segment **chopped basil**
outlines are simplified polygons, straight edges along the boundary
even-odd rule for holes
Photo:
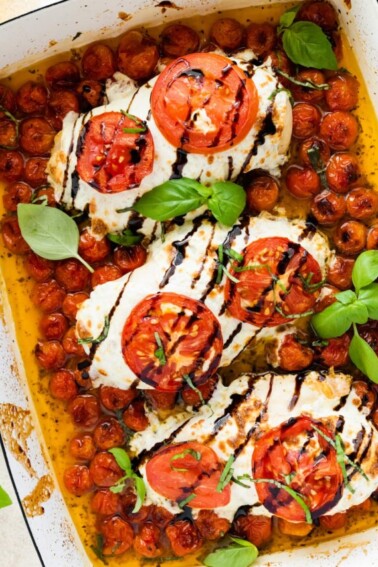
[[[96,545],[91,545],[90,547],[96,556],[103,564],[108,565],[108,563],[103,553],[104,543],[104,538],[102,534],[97,534],[96,539]]]
[[[216,283],[220,285],[224,273],[229,279],[235,283],[239,283],[239,280],[232,275],[228,270],[223,263],[224,261],[224,254],[225,254],[234,259],[237,259],[237,261],[242,261],[243,257],[235,251],[229,249],[225,249],[223,245],[219,245],[217,252],[218,258],[217,262],[218,266],[218,270],[217,274]],[[242,258],[240,260],[236,258]]]
[[[164,345],[163,344],[160,336],[158,332],[155,332],[154,335],[156,343],[158,347],[155,351],[154,355],[159,361],[160,365],[164,366],[167,362],[164,349]]]
[[[124,246],[133,246],[141,242],[143,235],[133,233],[129,228],[120,233],[111,233],[107,234],[107,238],[111,241],[117,244]]]
[[[137,498],[136,503],[131,513],[137,513],[141,508],[145,499],[146,493],[146,487],[143,479],[133,471],[130,459],[126,451],[121,448],[113,448],[107,451],[113,455],[119,467],[125,471],[125,475],[118,480],[114,485],[110,487],[110,491],[114,493],[121,493],[125,487],[127,480],[133,480]]]
[[[178,502],[178,506],[182,509],[193,500],[196,496],[195,494],[191,494],[186,498]]]
[[[110,324],[109,316],[106,316],[104,320],[104,325],[103,329],[101,333],[98,337],[94,338],[95,337],[89,337],[79,338],[77,342],[80,344],[98,344],[105,340],[107,337],[109,332]]]
[[[288,95],[291,105],[294,106],[294,99],[290,90],[283,87],[281,87],[276,89],[275,89],[268,98],[269,100],[273,100],[280,92],[284,92]],[[278,72],[278,68],[276,71]]]
[[[321,158],[320,149],[314,145],[307,150],[307,152],[311,165],[315,171],[319,176],[322,186],[327,189],[329,188],[326,176],[326,167]]]
[[[8,506],[12,504],[12,501],[10,497],[6,491],[0,486],[0,509]]]
[[[241,254],[230,248],[224,248],[224,253],[232,259],[238,262],[242,262],[244,258],[245,257]]]
[[[125,111],[121,110],[121,113],[128,118],[134,122],[135,122],[136,126],[137,127],[124,128],[122,129],[124,133],[143,133],[147,131],[148,129],[146,123],[134,115],[131,114]]]
[[[201,461],[201,453],[192,449],[189,448],[173,456],[170,460],[170,465],[171,469],[176,471],[179,472],[187,472],[188,470],[189,469],[175,467],[172,463],[173,462],[179,459],[185,458],[185,456],[190,455],[197,461]]]
[[[276,70],[277,73],[296,85],[315,90],[329,90],[330,86],[326,83],[324,84],[320,84],[312,83],[314,82],[308,80],[304,81],[299,80],[289,75],[285,72],[278,68]]]
[[[228,460],[223,470],[216,488],[217,493],[218,492],[222,492],[227,485],[228,485],[232,478],[233,473],[233,469],[232,466],[235,460],[235,456],[231,455]]]
[[[198,394],[200,400],[202,405],[206,405],[206,403],[201,392],[194,384],[189,374],[185,374],[184,373],[183,378],[188,385],[192,390]]]
[[[312,279],[314,275],[311,271],[305,279],[302,275],[298,275],[303,285],[304,290],[313,293],[319,289],[325,284],[325,280],[321,280],[320,282],[315,283],[311,283]]]

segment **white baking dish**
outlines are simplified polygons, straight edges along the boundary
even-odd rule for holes
[[[1,25],[0,78],[6,77],[15,70],[57,53],[86,44],[96,39],[120,35],[123,31],[143,24],[147,26],[223,9],[263,4],[265,0],[178,0],[174,3],[146,0],[130,0],[121,5],[115,0],[62,0],[57,3],[14,19]],[[52,474],[34,410],[30,405],[24,369],[17,350],[6,295],[2,293],[4,319],[0,326],[0,422],[7,403],[30,412],[34,428],[27,441],[27,455],[36,474],[31,476],[6,447],[5,452],[18,494],[22,498],[31,492],[42,476]],[[72,525],[69,515],[59,491],[55,489],[44,504],[45,514],[33,517],[25,517],[42,563],[48,567],[84,567],[90,563]],[[378,530],[371,529],[362,533],[333,540],[319,545],[261,557],[255,564],[273,567],[301,567],[305,565],[321,567],[354,567],[359,564],[378,567]],[[353,46],[374,105],[378,110],[378,4],[376,0],[333,0],[334,6],[339,10],[342,26]]]

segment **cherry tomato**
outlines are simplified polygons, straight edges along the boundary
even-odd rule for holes
[[[296,104],[293,109],[293,137],[300,139],[304,139],[315,135],[319,128],[321,117],[320,110],[314,105],[307,103],[301,102]]]
[[[360,220],[364,220],[376,215],[378,211],[378,194],[374,191],[362,187],[353,189],[348,195],[346,199],[347,213],[353,218]]]
[[[336,256],[330,265],[328,269],[327,276],[327,281],[331,284],[342,290],[348,289],[352,287],[352,273],[355,261],[353,259],[340,256]]]
[[[378,249],[378,226],[373,225],[370,229],[369,229],[367,237],[367,244],[366,246],[368,250],[374,249]]]
[[[73,92],[69,90],[58,90],[52,91],[49,103],[49,117],[55,130],[61,130],[65,116],[70,112],[79,113],[79,103],[78,96]]]
[[[135,551],[143,556],[143,557],[154,558],[160,557],[163,553],[163,549],[162,544],[160,541],[161,535],[161,530],[151,522],[146,522],[142,527],[139,532],[134,541],[134,547]]]
[[[79,83],[76,89],[76,93],[78,94],[80,102],[80,109],[84,112],[103,104],[104,94],[104,88],[103,84],[97,81],[89,79],[85,79]]]
[[[147,252],[145,248],[141,245],[137,245],[126,247],[122,246],[117,248],[114,253],[114,263],[122,272],[124,274],[134,270],[143,265],[146,261],[147,256]]]
[[[275,27],[268,23],[250,23],[246,30],[246,44],[248,48],[252,50],[257,57],[263,57],[265,56],[274,49],[277,41],[277,36]]]
[[[334,236],[334,241],[337,248],[341,253],[348,255],[353,255],[359,253],[365,248],[367,236],[367,227],[358,221],[351,220],[343,223],[337,227]]]
[[[115,265],[111,264],[107,264],[96,269],[92,275],[91,280],[91,284],[93,288],[99,285],[103,284],[107,282],[116,280],[122,276],[122,271]]]
[[[171,409],[175,406],[177,395],[175,392],[163,392],[155,390],[144,390],[144,397],[155,410],[166,410]],[[193,390],[190,391],[194,392]]]
[[[134,535],[131,525],[119,516],[118,515],[107,518],[105,518],[101,524],[100,531],[103,537],[104,543],[102,551],[105,556],[117,556],[122,554],[128,550],[132,546]]]
[[[78,343],[78,339],[76,333],[76,329],[74,325],[66,332],[62,341],[62,345],[66,353],[70,355],[81,357],[85,357],[85,351],[82,344]]]
[[[286,176],[286,186],[290,193],[299,199],[308,199],[318,194],[321,190],[321,184],[319,176],[312,168],[293,165],[288,168]]]
[[[163,31],[161,35],[162,44],[161,46],[165,56],[175,58],[186,55],[197,51],[200,43],[200,38],[197,32],[188,26],[181,24],[169,24]]]
[[[84,77],[98,81],[103,81],[113,76],[116,71],[116,63],[115,56],[111,48],[104,44],[100,43],[96,43],[87,47],[82,57],[81,64]]]
[[[255,85],[237,66],[230,65],[229,60],[222,56],[214,53],[197,53],[182,57],[168,65],[160,75],[152,90],[151,105],[153,117],[159,129],[167,140],[175,146],[189,152],[207,154],[222,151],[240,142],[250,130],[256,118],[258,107],[258,97]],[[203,129],[198,125],[204,121],[212,125]],[[195,119],[201,117],[200,123]]]
[[[310,366],[314,358],[314,354],[312,350],[299,342],[294,334],[287,334],[285,337],[279,349],[278,358],[279,356],[279,365],[283,370],[291,372],[296,371],[300,371]]]
[[[31,199],[32,194],[32,190],[29,185],[23,182],[14,182],[5,188],[6,190],[3,195],[3,201],[4,207],[7,211],[12,212],[17,212],[17,205],[20,203],[29,203]]]
[[[132,79],[136,81],[144,80],[152,76],[158,62],[159,56],[159,51],[157,46],[152,38],[138,30],[132,30],[123,35],[120,41],[117,52],[117,61],[118,69]]]
[[[0,115],[0,119],[4,118],[5,114],[4,115],[4,110],[14,114],[16,109],[16,96],[12,90],[7,86],[0,84],[0,108],[1,106]]]
[[[281,71],[290,76],[294,74],[293,68],[293,64],[287,56],[285,52],[281,50],[277,50],[268,52],[266,59],[270,58],[271,64],[274,70],[278,73]],[[280,75],[279,79],[283,86],[287,88],[291,89],[293,85],[291,81],[284,77],[285,76]]]
[[[86,132],[81,144],[77,165],[77,170],[81,178],[88,183],[95,189],[103,193],[118,193],[139,186],[144,177],[152,171],[154,155],[154,143],[150,132],[144,124],[137,119],[115,111],[104,113],[91,118],[86,127]],[[135,133],[125,132],[126,129],[139,130]]]
[[[146,464],[146,474],[148,482],[157,493],[171,500],[179,502],[185,499],[188,494],[196,495],[187,505],[192,508],[207,508],[211,509],[224,506],[229,502],[231,493],[229,483],[220,493],[216,489],[224,466],[211,448],[194,441],[165,446],[155,454]]]
[[[309,103],[319,103],[323,101],[325,91],[323,90],[322,86],[327,84],[325,76],[321,71],[313,69],[305,69],[296,74],[295,79],[299,82],[316,85],[321,88],[307,87],[298,85],[291,83],[290,86],[293,96],[296,101],[301,101]]]
[[[345,527],[347,523],[347,512],[341,512],[331,515],[323,516],[319,518],[320,526],[324,529],[328,531],[334,531],[339,530]]]
[[[78,389],[72,372],[66,369],[62,369],[52,374],[49,384],[49,388],[51,395],[55,398],[60,400],[67,401],[75,397],[78,393]]]
[[[24,265],[28,275],[32,277],[35,281],[40,283],[45,282],[50,279],[54,272],[54,264],[52,261],[45,259],[30,251],[26,256],[24,261]]]
[[[51,313],[60,309],[62,305],[65,295],[64,291],[55,280],[49,280],[51,281],[36,284],[32,292],[31,298],[34,304],[44,312],[47,313]]]
[[[221,518],[215,513],[211,510],[200,510],[195,523],[202,537],[207,540],[212,541],[218,540],[222,537],[229,531],[230,527],[230,523],[226,518]]]
[[[108,452],[101,452],[96,454],[91,462],[90,467],[91,474],[95,484],[101,487],[109,487],[114,485],[124,474],[122,470],[118,465],[113,455]]]
[[[310,0],[302,5],[296,19],[300,20],[309,21],[319,26],[326,31],[332,31],[337,29],[338,25],[338,20],[336,11],[329,3],[322,0]]]
[[[0,178],[8,181],[12,181],[19,180],[23,176],[24,168],[24,159],[21,153],[17,151],[13,150],[0,150]]]
[[[328,343],[322,350],[319,357],[320,361],[328,368],[336,367],[334,368],[345,366],[349,361],[349,347],[351,339],[347,334],[343,335],[343,336],[331,339],[328,340]]]
[[[91,435],[86,434],[82,434],[74,437],[71,441],[69,446],[70,454],[76,459],[83,461],[88,461],[92,460],[96,452],[96,448],[95,444]]]
[[[141,400],[135,400],[129,404],[127,408],[123,413],[122,417],[125,424],[128,428],[134,431],[142,431],[146,429],[149,425],[149,421],[145,413],[144,405]]]
[[[310,158],[309,152],[316,152],[319,156],[322,164],[326,164],[330,158],[330,149],[328,145],[320,138],[315,136],[303,141],[300,145],[298,149],[298,157],[300,161],[304,166],[311,167],[312,165]]]
[[[329,145],[332,149],[341,151],[349,149],[356,142],[359,131],[359,126],[356,118],[349,112],[336,111],[325,115],[320,125],[320,135]]]
[[[19,88],[16,94],[17,104],[19,110],[24,114],[42,114],[46,107],[48,98],[48,93],[45,86],[32,81],[28,81]]]
[[[203,544],[203,541],[197,528],[190,520],[177,520],[174,524],[169,525],[166,529],[166,533],[172,549],[175,555],[179,557],[193,553],[201,548]]]
[[[221,357],[223,342],[219,322],[208,308],[200,302],[175,293],[162,293],[150,296],[140,302],[131,312],[124,326],[122,337],[122,350],[126,363],[141,380],[160,390],[175,392],[179,390],[184,382],[183,375],[189,375],[194,384],[200,384],[216,372]],[[163,348],[165,359],[164,365],[155,354],[158,348]],[[162,347],[157,343],[157,336],[160,343]]]
[[[346,203],[343,195],[336,194],[331,191],[325,190],[314,197],[311,208],[311,212],[320,225],[331,225],[342,219],[346,212]]]
[[[97,425],[94,431],[93,435],[94,441],[99,450],[107,450],[113,447],[122,446],[125,441],[125,435],[123,430],[117,419],[110,417],[106,417],[101,420]]]
[[[45,79],[49,87],[56,89],[69,89],[74,87],[76,83],[78,83],[80,79],[80,74],[79,70],[77,66],[74,62],[70,61],[62,61],[53,65],[48,68],[45,75]]]
[[[305,313],[312,309],[315,304],[318,292],[312,292],[306,289],[304,282],[307,278],[311,278],[310,283],[314,284],[319,283],[322,279],[320,268],[316,260],[298,244],[294,243],[283,237],[263,238],[251,243],[245,250],[243,263],[240,267],[254,266],[252,270],[235,272],[233,266],[230,271],[240,282],[236,284],[228,278],[225,287],[225,298],[230,314],[240,320],[259,327],[268,326],[275,326],[291,321],[290,316]]]
[[[325,93],[325,97],[326,103],[331,111],[351,111],[357,106],[358,100],[359,81],[353,76],[346,73],[338,73],[328,80],[329,89]]]
[[[280,517],[278,519],[277,525],[279,532],[287,536],[292,537],[301,538],[305,537],[310,534],[313,529],[313,525],[306,522],[296,522],[288,521]]]
[[[26,254],[30,249],[28,245],[21,235],[21,233],[17,218],[16,216],[6,216],[2,221],[1,226],[2,236],[5,247],[9,250],[14,254]]]
[[[49,370],[55,370],[64,366],[66,358],[66,354],[63,349],[62,345],[57,341],[49,341],[45,342],[39,341],[35,349],[35,354],[39,364],[43,368]]]
[[[76,292],[81,291],[86,288],[89,283],[90,277],[90,272],[80,261],[74,258],[70,258],[59,262],[58,263],[55,270],[56,278],[59,284],[63,286],[68,292]]]
[[[63,336],[68,327],[68,323],[66,319],[63,314],[59,313],[51,313],[49,314],[45,314],[41,319],[39,323],[39,328],[41,332],[45,339],[50,340],[60,340]]]
[[[262,515],[249,514],[244,516],[239,516],[234,523],[234,529],[239,536],[246,539],[258,547],[259,549],[268,543],[272,537],[272,519],[266,516]]]
[[[39,203],[45,203],[47,198],[47,205],[51,207],[55,207],[57,206],[57,202],[55,199],[55,193],[53,188],[51,187],[44,187],[40,188],[37,188],[34,194],[34,202]]]
[[[220,47],[228,52],[236,49],[242,44],[244,37],[244,28],[237,20],[230,18],[219,18],[213,25],[210,31],[210,39]]]
[[[33,118],[28,118],[22,121],[20,127],[20,147],[26,152],[32,155],[43,155],[49,153],[53,145],[54,141],[55,131],[50,124],[45,118],[37,117]]]
[[[166,508],[157,506],[152,506],[150,515],[152,522],[156,525],[161,529],[164,529],[171,522],[173,518],[173,514],[169,512]]]
[[[48,159],[40,157],[32,157],[27,159],[25,165],[24,179],[33,187],[37,187],[47,183],[47,175],[46,170]]]
[[[70,467],[65,470],[63,479],[66,489],[72,494],[76,496],[81,496],[89,492],[93,489],[93,482],[88,467],[84,465],[77,465],[77,464]]]
[[[200,394],[195,390],[194,390],[187,385],[183,387],[181,394],[184,401],[186,405],[196,407],[200,406],[203,402],[209,400],[217,384],[218,380],[216,376],[212,376],[206,380],[203,384],[199,385],[197,389],[199,390]]]
[[[91,509],[94,513],[99,515],[106,516],[117,514],[121,511],[121,507],[120,496],[106,489],[103,489],[96,492],[93,497],[91,501]]]
[[[278,200],[280,190],[278,182],[272,177],[268,175],[258,175],[253,178],[246,188],[247,198],[247,206],[249,211],[258,213],[265,210],[270,212],[274,208]]]
[[[361,174],[360,173],[359,161],[356,155],[351,153],[344,152],[342,153],[337,153],[332,156],[327,165],[326,172],[326,176],[327,182],[330,188],[337,193],[347,193],[358,181]]]
[[[314,426],[332,439],[333,435],[323,424],[306,417],[298,417],[269,430],[256,442],[252,458],[253,479],[271,479],[287,484],[287,475],[293,474],[293,478],[288,484],[291,488],[300,494],[310,511],[312,518],[315,519],[329,510],[340,500],[343,490],[343,477],[341,468],[337,460],[336,450],[326,439],[315,430]],[[291,522],[300,522],[306,520],[304,510],[289,493],[269,483],[256,483],[255,487],[260,501],[272,514]],[[312,443],[307,443],[310,438]]]
[[[17,127],[14,121],[10,119],[5,118],[0,120],[0,147],[8,149],[13,149],[17,147],[18,143],[18,136]]]
[[[107,410],[112,411],[118,411],[125,408],[127,406],[134,400],[137,395],[137,391],[135,389],[125,390],[109,386],[102,386],[99,390],[99,394],[101,403]]]
[[[96,396],[84,394],[86,395],[80,395],[71,400],[68,406],[68,411],[74,423],[81,427],[90,429],[95,426],[99,418],[100,412],[100,407]]]
[[[71,293],[67,294],[63,302],[62,306],[62,310],[64,314],[71,322],[75,321],[78,310],[83,302],[90,296],[84,292],[79,292],[77,293]]]

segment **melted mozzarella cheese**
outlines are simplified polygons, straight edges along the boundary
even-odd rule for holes
[[[112,81],[108,82],[107,92],[108,104],[98,107],[83,115],[69,113],[64,120],[63,129],[57,136],[48,167],[49,181],[55,190],[55,196],[65,207],[80,210],[88,209],[92,222],[93,233],[98,235],[121,230],[138,222],[140,233],[151,236],[155,229],[155,223],[132,212],[117,212],[133,205],[139,196],[169,179],[176,170],[182,153],[165,139],[156,125],[150,109],[151,91],[158,77],[155,77],[141,87],[120,73],[116,73]],[[252,67],[249,62],[255,56],[247,50],[232,60],[250,75],[257,89],[259,100],[259,109],[255,122],[244,139],[233,147],[209,156],[198,154],[187,154],[185,164],[180,169],[180,174],[207,184],[222,180],[235,180],[240,173],[262,168],[277,176],[281,166],[285,163],[292,130],[292,115],[290,101],[285,91],[277,92],[279,83],[270,66]],[[146,122],[154,140],[155,154],[152,172],[143,179],[139,187],[112,194],[101,193],[80,178],[77,172],[77,154],[80,147],[85,126],[92,117],[111,111],[128,111]],[[196,123],[209,128],[207,116],[202,113]]]
[[[233,478],[245,475],[251,476],[251,466],[255,440],[269,430],[294,417],[305,415],[321,421],[333,431],[338,424],[343,424],[340,432],[347,455],[351,455],[368,477],[369,482],[356,470],[347,466],[348,475],[353,492],[344,487],[342,497],[327,513],[329,515],[344,511],[366,500],[378,486],[378,476],[374,457],[378,449],[378,432],[368,417],[360,399],[353,389],[351,376],[340,373],[318,373],[313,371],[301,376],[268,374],[255,378],[245,374],[230,386],[231,392],[222,391],[222,385],[218,387],[213,399],[209,403],[215,415],[197,415],[180,427],[176,435],[171,435],[170,442],[175,443],[195,440],[210,446],[225,463],[231,455],[237,455],[233,465]],[[248,489],[231,481],[231,497],[228,505],[213,509],[218,516],[231,520],[240,506],[259,506],[257,493],[253,484]],[[181,512],[178,504],[156,493],[149,484],[146,475],[146,463],[153,450],[144,459],[139,469],[147,488],[147,503],[163,506],[175,513]],[[148,428],[131,444],[131,449],[137,452],[151,435]],[[234,393],[240,394],[239,402],[231,401]],[[258,511],[270,515],[264,507],[260,506]],[[198,515],[199,509],[192,509],[194,516]],[[299,379],[301,386],[298,390]]]
[[[309,234],[304,221],[293,221],[265,214],[249,219],[248,224],[236,225],[231,231],[206,219],[197,219],[190,223],[185,223],[166,235],[165,243],[157,240],[151,245],[146,264],[117,280],[96,287],[88,300],[83,303],[77,315],[77,329],[79,336],[99,336],[103,330],[105,318],[109,317],[110,325],[107,337],[95,349],[89,373],[96,385],[105,384],[126,389],[136,384],[140,389],[149,387],[140,381],[125,362],[122,352],[121,338],[124,325],[133,308],[148,295],[159,292],[174,292],[203,302],[214,314],[220,323],[224,344],[220,366],[226,366],[242,351],[255,335],[264,331],[248,323],[242,323],[230,315],[226,308],[224,294],[225,275],[219,285],[215,284],[217,269],[217,248],[226,241],[237,252],[242,253],[251,242],[264,237],[284,236],[294,242],[298,242],[316,259],[324,273],[329,253],[329,247],[324,237],[318,233]]]

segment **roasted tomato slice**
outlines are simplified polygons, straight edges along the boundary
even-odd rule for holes
[[[216,454],[211,448],[194,441],[191,441],[165,447],[149,460],[146,466],[147,479],[152,488],[161,495],[177,502],[185,500],[189,495],[195,495],[187,505],[192,508],[206,508],[210,509],[227,505],[230,499],[230,484],[226,485],[220,493],[216,489],[225,464],[221,463]]]
[[[258,107],[258,95],[254,83],[246,76],[242,70],[225,57],[212,53],[194,53],[176,59],[162,72],[153,88],[151,100],[152,114],[159,129],[170,143],[188,152],[209,154],[222,151],[240,142],[250,130],[256,118]]]
[[[292,418],[292,419],[269,431],[258,440],[255,446],[252,458],[252,475],[254,479],[272,479],[289,486],[300,495],[308,507],[313,520],[328,512],[341,498],[343,490],[343,474],[337,459],[336,451],[324,437],[316,431],[315,427],[332,440],[333,435],[324,425],[307,417]],[[301,522],[306,519],[304,510],[298,502],[285,490],[278,487],[272,483],[256,483],[255,487],[260,501],[271,513],[292,522]]]
[[[185,382],[184,376],[189,376],[193,384],[201,384],[217,370],[222,353],[223,341],[219,322],[212,313],[203,303],[175,293],[162,293],[146,297],[131,312],[124,326],[122,337],[122,350],[126,363],[140,379],[159,390],[177,392]]]
[[[144,177],[151,173],[153,167],[154,153],[154,145],[152,136],[144,123],[135,117],[118,112],[106,112],[90,119],[86,124],[78,145],[78,155],[77,170],[81,179],[102,193],[116,193],[139,186]]]
[[[239,280],[239,284],[227,279],[225,286],[225,298],[229,312],[237,319],[259,327],[268,326],[276,326],[288,322],[300,314],[304,314],[312,309],[315,304],[318,293],[318,285],[322,278],[321,270],[316,260],[301,246],[283,237],[261,238],[252,243],[246,248],[243,262],[239,265],[234,264],[229,271]]]

